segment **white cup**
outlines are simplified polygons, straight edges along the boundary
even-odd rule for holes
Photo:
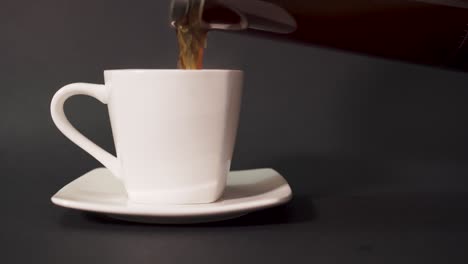
[[[230,167],[239,117],[243,77],[242,71],[230,70],[106,70],[104,74],[105,78],[105,85],[97,84],[77,83],[66,85],[54,95],[51,105],[51,113],[53,121],[62,133],[108,168],[117,178],[121,179],[127,191],[129,200],[133,202],[179,204],[206,203],[214,202],[222,195]],[[105,151],[80,133],[70,124],[63,111],[64,102],[73,95],[89,95],[108,105],[110,119],[117,157]]]

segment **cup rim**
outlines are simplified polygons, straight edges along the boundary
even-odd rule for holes
[[[104,71],[105,74],[110,73],[133,73],[138,74],[147,73],[164,72],[171,73],[169,72],[178,73],[219,73],[236,72],[243,73],[243,71],[242,70],[232,69],[109,69]]]

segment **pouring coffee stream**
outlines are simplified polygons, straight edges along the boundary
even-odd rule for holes
[[[171,8],[171,22],[174,27],[195,12],[193,6],[198,6],[196,14],[190,21],[191,25],[196,25],[199,30],[206,32],[214,30],[236,31],[249,34],[331,48],[425,65],[450,68],[456,70],[468,71],[468,0],[388,0],[384,1],[366,0],[326,0],[321,1],[287,0],[173,0]]]
[[[209,30],[238,30],[254,29],[281,34],[293,32],[296,28],[296,23],[293,17],[282,8],[274,4],[261,1],[244,1],[230,0],[218,1],[196,0],[173,0],[171,7],[171,25],[176,29],[179,51],[178,67],[182,69],[202,69],[203,51],[206,45],[206,36]],[[257,10],[261,12],[254,12]]]

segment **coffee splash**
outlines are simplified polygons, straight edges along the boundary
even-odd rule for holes
[[[200,16],[201,10],[201,5],[202,1],[191,1],[191,4],[185,16],[174,23],[179,49],[178,64],[178,68],[183,69],[202,69],[203,63],[203,55],[206,44],[207,30],[203,28]]]

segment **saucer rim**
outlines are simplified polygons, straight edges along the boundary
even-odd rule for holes
[[[78,200],[72,200],[61,197],[60,194],[63,189],[82,177],[96,170],[103,169],[108,169],[100,167],[89,171],[65,185],[51,197],[51,202],[56,205],[62,207],[95,213],[112,214],[126,216],[165,217],[187,218],[201,216],[216,216],[237,213],[247,213],[281,205],[289,202],[292,198],[292,191],[290,185],[280,173],[271,168],[262,168],[233,171],[230,172],[245,172],[257,170],[271,170],[284,180],[284,184],[274,191],[280,190],[285,193],[280,196],[272,198],[262,197],[260,201],[245,203],[240,202],[235,204],[225,205],[220,209],[220,202],[215,202],[207,204],[142,204],[129,202],[128,199],[122,202],[128,205],[123,207],[122,204],[99,204]],[[200,212],[200,206],[204,207]]]

